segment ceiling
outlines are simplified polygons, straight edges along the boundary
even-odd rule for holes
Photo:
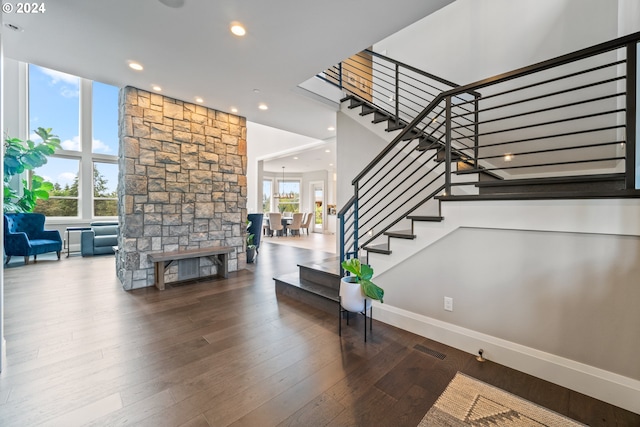
[[[128,85],[152,91],[152,85],[159,85],[164,95],[193,103],[200,96],[205,106],[227,112],[233,107],[250,121],[322,140],[335,136],[335,111],[329,106],[307,97],[295,90],[297,85],[326,68],[390,35],[442,7],[453,0],[403,0],[399,3],[386,0],[327,0],[320,2],[292,0],[92,0],[58,0],[45,3],[46,11],[35,14],[2,13],[4,56],[121,87]],[[233,36],[229,30],[232,21],[239,21],[247,28],[245,37]],[[140,63],[145,70],[135,72],[127,64],[132,61]],[[259,103],[268,104],[268,111],[258,110]],[[6,24],[19,27],[18,31],[10,31]]]

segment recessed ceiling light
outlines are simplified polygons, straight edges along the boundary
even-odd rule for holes
[[[203,103],[204,102],[203,98],[199,97],[195,97],[195,101],[199,103]]]
[[[329,131],[334,131],[335,129],[335,127],[331,126],[326,129]]]
[[[183,6],[184,6],[185,0],[160,0],[158,1],[166,6],[173,8],[179,8]]]
[[[152,88],[153,90],[158,92],[162,91],[162,88],[161,87],[157,85],[153,85]]]
[[[330,153],[332,151],[330,149],[326,149],[325,151],[326,153]]]
[[[259,104],[258,108],[261,110],[268,110],[269,107],[265,104]]]
[[[231,110],[232,113],[237,113],[238,111],[238,109],[234,107],[232,107]]]
[[[253,92],[256,93],[260,93],[260,90],[258,89],[253,89]]]
[[[508,153],[504,155],[504,160],[505,162],[509,162],[513,160],[513,154]]]
[[[129,67],[137,71],[139,71],[143,70],[143,66],[141,64],[134,62],[129,62]]]
[[[245,35],[246,34],[246,30],[242,24],[238,22],[232,22],[231,25],[230,29],[233,34],[240,37]]]
[[[298,157],[293,157],[294,160],[298,160],[300,158]]]

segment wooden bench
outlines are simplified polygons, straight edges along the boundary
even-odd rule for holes
[[[217,246],[213,247],[162,252],[148,253],[148,259],[154,263],[154,285],[160,290],[165,290],[164,274],[166,269],[174,262],[178,260],[206,257],[212,260],[217,266],[217,276],[223,278],[228,278],[228,266],[229,254],[234,252],[235,248],[227,246]]]

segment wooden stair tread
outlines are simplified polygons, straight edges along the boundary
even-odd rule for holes
[[[383,122],[388,120],[392,117],[391,116],[383,112],[379,111],[375,111],[374,113],[374,117],[372,121],[373,124],[375,124]]]
[[[325,260],[321,262],[305,263],[298,264],[299,267],[301,267],[315,270],[330,274],[334,274],[339,277],[340,273],[340,262],[338,256],[334,256]]]
[[[443,221],[444,217],[440,216],[427,216],[415,215],[411,215],[406,218],[415,221],[424,221],[439,222]]]
[[[392,123],[390,119],[390,123],[386,129],[387,132],[392,132],[397,130],[401,130],[405,128],[407,124],[401,121],[397,123],[393,122]]]
[[[413,234],[412,230],[398,230],[396,231],[388,231],[383,234],[390,237],[392,237],[406,239],[415,239],[417,235]]]
[[[365,116],[369,114],[373,113],[378,110],[374,107],[370,105],[366,104],[364,104],[363,106],[362,104],[362,109],[360,113],[358,114],[361,116]]]
[[[383,254],[389,255],[393,252],[389,249],[389,244],[383,243],[385,244],[367,245],[362,248],[370,252],[378,253]]]

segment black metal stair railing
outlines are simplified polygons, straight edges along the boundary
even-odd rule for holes
[[[318,75],[322,79],[376,107],[378,111],[384,112],[398,123],[407,123],[413,120],[437,95],[458,85],[442,78],[369,50],[365,50]]]
[[[341,258],[357,256],[360,249],[370,243],[439,194],[451,197],[492,193],[494,197],[514,197],[511,188],[543,183],[582,183],[587,185],[558,187],[557,193],[565,197],[602,196],[604,190],[610,196],[637,195],[636,146],[638,47],[640,32],[631,35],[471,84],[448,89],[435,95],[388,146],[353,180],[354,196],[340,211]],[[373,95],[379,91],[374,78],[370,91]],[[429,147],[424,146],[424,135],[428,135]],[[531,197],[545,197],[550,195],[539,193]]]

